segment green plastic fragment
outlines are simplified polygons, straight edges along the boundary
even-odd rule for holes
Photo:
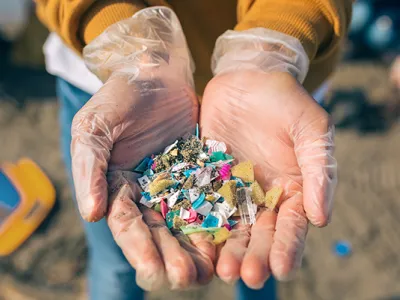
[[[166,223],[168,228],[171,229],[173,227],[174,223],[173,221],[175,216],[179,216],[180,212],[179,210],[174,210],[176,211],[169,211],[166,216]]]
[[[147,156],[146,158],[142,160],[140,164],[133,170],[136,172],[141,173],[145,172],[148,168],[148,164],[150,160],[149,156],[148,158]]]
[[[154,210],[160,213],[161,213],[161,207],[160,203],[157,203],[154,208]]]
[[[219,151],[215,152],[213,152],[210,157],[210,161],[213,162],[224,161],[233,159],[233,157],[223,152]]]
[[[206,232],[213,233],[219,230],[221,228],[217,227],[202,228],[200,224],[197,228],[197,226],[188,225],[190,226],[183,226],[180,228],[185,235],[187,235],[200,232]]]

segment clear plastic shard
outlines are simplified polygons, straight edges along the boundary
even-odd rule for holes
[[[239,188],[237,191],[237,200],[239,212],[241,219],[243,224],[247,224],[251,225],[255,223],[256,221],[256,211],[252,202],[249,189],[243,188]]]

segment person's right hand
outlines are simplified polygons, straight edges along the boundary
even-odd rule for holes
[[[169,8],[149,8],[141,11],[130,19],[122,21],[112,26],[84,49],[84,57],[88,67],[106,83],[75,116],[72,128],[72,143],[71,148],[74,180],[79,207],[82,217],[89,222],[96,222],[105,216],[115,240],[121,248],[129,262],[136,270],[138,285],[147,290],[154,290],[166,285],[173,289],[187,288],[194,285],[207,283],[212,278],[214,271],[215,249],[211,235],[204,233],[191,235],[189,239],[183,235],[174,237],[167,228],[164,220],[159,213],[135,203],[140,200],[140,189],[136,181],[138,175],[131,171],[145,157],[158,152],[178,138],[194,131],[198,116],[198,104],[193,87],[192,70],[190,56],[180,24],[174,13]]]

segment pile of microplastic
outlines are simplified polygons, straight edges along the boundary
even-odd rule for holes
[[[233,165],[234,158],[226,153],[228,147],[222,142],[211,140],[201,140],[196,136],[191,136],[185,139],[180,139],[166,148],[163,153],[146,158],[133,170],[143,175],[137,180],[143,190],[140,203],[161,213],[165,220],[169,230],[180,230],[185,234],[206,231],[214,234],[214,244],[223,243],[230,235],[231,230],[238,222],[231,218],[239,215],[243,224],[254,224],[256,220],[257,206],[265,206],[270,209],[274,209],[283,191],[280,187],[274,187],[265,194],[262,188],[254,178],[254,172],[252,163],[248,161]]]

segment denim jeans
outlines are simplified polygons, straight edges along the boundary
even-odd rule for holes
[[[88,277],[89,299],[94,300],[137,300],[144,299],[144,292],[136,285],[135,278],[135,272],[128,262],[125,258],[121,250],[116,244],[105,220],[103,219],[96,223],[83,222],[87,240],[89,253]],[[91,95],[79,89],[62,79],[57,78],[57,94],[60,104],[60,110],[59,119],[61,131],[61,142],[63,158],[66,166],[71,186],[73,187],[71,164],[70,143],[71,145],[71,128],[73,117],[86,102],[90,99]],[[251,290],[240,280],[236,287],[236,298],[239,300],[276,300],[276,286],[275,281],[271,278],[261,290]]]

